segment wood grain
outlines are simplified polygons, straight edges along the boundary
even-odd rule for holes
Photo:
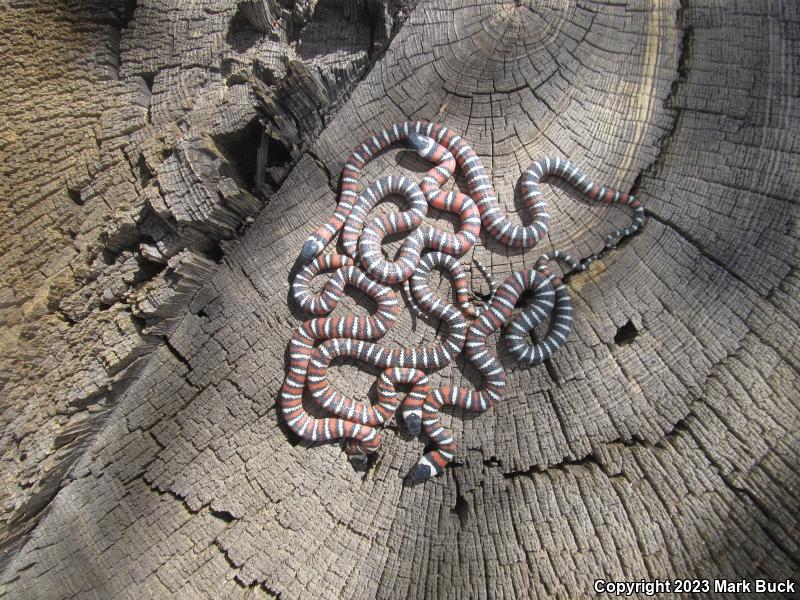
[[[578,597],[590,594],[594,579],[629,580],[682,577],[783,579],[797,572],[798,398],[798,193],[797,10],[791,3],[747,2],[724,8],[703,1],[627,3],[481,1],[458,8],[444,1],[421,0],[416,6],[370,8],[380,49],[343,33],[333,45],[350,43],[349,82],[332,95],[317,63],[293,39],[314,30],[314,15],[334,11],[350,24],[363,22],[349,3],[325,3],[284,13],[280,36],[263,33],[277,6],[268,2],[212,3],[196,13],[161,3],[139,3],[121,33],[119,74],[94,101],[120,103],[98,152],[116,153],[134,175],[140,163],[150,175],[122,184],[112,166],[82,179],[80,199],[89,207],[87,188],[121,200],[101,210],[112,220],[100,242],[117,244],[110,263],[52,296],[76,310],[76,326],[129,341],[123,326],[136,326],[126,387],[103,389],[105,411],[91,421],[67,478],[57,477],[48,512],[9,555],[2,586],[6,597],[122,597],[457,598]],[[289,272],[306,236],[333,211],[339,172],[349,151],[372,131],[406,118],[440,120],[465,135],[489,168],[505,209],[518,212],[513,190],[521,171],[535,158],[560,153],[598,180],[639,196],[649,212],[643,231],[568,280],[577,318],[566,347],[548,364],[523,370],[497,345],[510,382],[504,403],[476,419],[451,410],[443,417],[460,442],[455,465],[426,485],[406,487],[402,479],[424,447],[393,427],[366,476],[353,471],[339,447],[298,445],[279,422],[274,401],[286,369],[285,345],[303,315],[289,303]],[[474,252],[500,278],[555,247],[583,257],[600,250],[604,233],[627,222],[624,211],[589,206],[558,186],[545,186],[554,224],[548,242],[523,254],[486,241]],[[64,358],[64,376],[33,380],[19,361],[8,366],[9,407],[40,385],[31,423],[51,423],[52,389],[78,390],[76,363]],[[34,314],[15,279],[4,335],[41,360],[50,341],[21,334],[58,315],[47,307]],[[390,344],[431,343],[438,325],[403,315],[387,339]],[[339,390],[364,399],[375,375],[346,362],[331,377]],[[364,182],[390,171],[417,173],[423,165],[399,148],[370,163]],[[136,111],[120,95],[141,93],[132,78],[153,84],[148,118],[126,129]],[[432,380],[475,383],[476,374],[461,361]],[[145,281],[137,261],[145,254],[164,268]],[[19,273],[39,272],[9,238]],[[303,64],[266,59],[276,43]],[[23,438],[46,446],[55,434],[41,429]],[[157,278],[172,282],[193,279],[166,296]],[[26,211],[17,199],[7,220],[21,223]],[[339,55],[315,37],[323,63]],[[368,306],[354,295],[338,313]],[[31,8],[17,8],[0,19],[30,17]],[[6,432],[21,432],[20,421],[7,418]],[[152,105],[158,90],[166,103],[158,114]],[[265,132],[257,137],[248,129],[254,117]],[[199,34],[179,27],[200,18]],[[109,291],[104,311],[94,289]],[[64,333],[64,357],[76,346]],[[30,279],[31,299],[44,283]],[[45,452],[29,459],[43,469]]]

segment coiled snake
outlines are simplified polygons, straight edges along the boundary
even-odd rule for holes
[[[645,207],[634,196],[596,184],[567,159],[547,158],[533,162],[521,175],[521,195],[532,216],[530,226],[512,224],[498,205],[497,195],[479,158],[463,138],[439,124],[405,120],[374,135],[351,153],[342,171],[339,201],[333,216],[310,236],[301,250],[299,262],[306,265],[293,280],[292,296],[301,308],[315,315],[329,315],[350,284],[375,300],[378,309],[370,316],[318,316],[303,323],[295,332],[289,344],[289,369],[279,394],[279,405],[285,422],[299,437],[311,441],[344,440],[346,452],[358,467],[364,467],[367,455],[376,452],[382,442],[379,428],[392,418],[399,406],[409,432],[417,436],[423,429],[435,447],[421,457],[407,477],[412,482],[422,481],[442,472],[456,448],[452,433],[441,424],[440,410],[446,404],[479,414],[503,399],[507,375],[487,344],[487,337],[507,324],[506,341],[510,355],[525,365],[535,365],[551,358],[564,344],[572,325],[572,306],[563,281],[547,268],[551,261],[563,261],[573,270],[583,270],[594,257],[579,262],[561,251],[538,258],[533,268],[513,272],[498,286],[492,285],[493,293],[482,312],[471,306],[466,277],[457,258],[468,252],[479,238],[481,229],[502,244],[524,250],[533,246],[546,234],[551,220],[539,184],[545,176],[558,177],[595,202],[627,204],[633,211],[632,225],[609,233],[603,242],[607,248],[642,228]],[[435,346],[392,349],[378,343],[398,318],[399,304],[392,284],[403,284],[412,305],[421,314],[439,319],[447,325],[447,335]],[[385,176],[358,193],[359,176],[366,163],[394,143],[405,141],[423,158],[433,163],[419,185],[405,176]],[[349,357],[382,370],[378,380],[376,404],[349,399],[332,387],[326,377],[332,359]],[[480,389],[446,386],[432,389],[427,373],[447,366],[462,350],[484,379]],[[452,274],[456,306],[436,297],[427,284],[428,273],[436,266]],[[455,234],[422,224],[429,207],[456,214],[461,224]],[[367,219],[372,207],[389,195],[402,195],[409,209]],[[409,232],[393,262],[384,258],[380,245],[389,234]],[[465,178],[468,193],[446,192],[440,187],[458,172]],[[323,270],[334,270],[321,292],[314,294],[309,281]],[[319,255],[340,232],[344,254]],[[530,343],[530,332],[550,317],[548,330],[538,343]],[[325,416],[318,418],[309,413],[303,404],[304,389]],[[532,296],[527,306],[514,316],[515,306],[526,291]],[[410,392],[401,400],[398,385],[410,384]]]

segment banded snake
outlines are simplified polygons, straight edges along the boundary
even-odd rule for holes
[[[608,233],[603,244],[608,249],[640,229],[644,221],[644,206],[634,196],[596,184],[572,162],[555,157],[534,161],[521,175],[521,194],[533,220],[527,227],[511,223],[497,204],[497,195],[479,158],[463,138],[440,124],[405,120],[372,136],[351,153],[342,170],[339,201],[333,216],[308,238],[300,253],[299,262],[306,265],[292,282],[292,297],[302,309],[315,315],[328,315],[340,302],[349,284],[374,299],[378,308],[371,316],[318,316],[303,323],[295,332],[289,344],[289,369],[279,394],[279,407],[288,427],[301,438],[311,441],[341,440],[355,465],[364,468],[367,456],[377,451],[381,442],[380,428],[401,408],[405,424],[412,436],[424,431],[435,447],[420,458],[406,478],[413,483],[438,475],[451,460],[456,446],[451,432],[442,425],[440,411],[446,404],[480,414],[502,400],[505,392],[506,373],[487,346],[487,337],[507,324],[506,341],[510,354],[522,364],[535,365],[549,359],[562,347],[571,329],[573,309],[564,282],[549,269],[549,262],[562,261],[573,270],[584,270],[595,256],[580,262],[560,250],[539,257],[532,268],[513,272],[498,286],[492,284],[492,295],[482,312],[470,305],[466,277],[457,258],[468,252],[479,238],[481,229],[503,245],[523,249],[531,248],[546,235],[551,220],[539,184],[545,176],[560,178],[591,200],[609,204],[625,204],[634,211],[631,225]],[[448,326],[444,341],[429,347],[391,348],[378,343],[395,322],[400,308],[393,284],[402,284],[412,307],[417,313],[438,318]],[[391,145],[405,140],[420,157],[434,164],[419,184],[404,176],[385,176],[358,193],[359,176],[366,163]],[[382,370],[378,380],[376,404],[349,399],[331,387],[327,379],[329,364],[337,357],[349,357]],[[431,388],[428,373],[446,366],[462,351],[484,378],[479,390],[450,386]],[[458,307],[439,298],[428,287],[427,276],[435,266],[451,273]],[[422,223],[429,207],[456,214],[461,224],[455,235]],[[409,209],[366,219],[374,206],[390,195],[402,195]],[[380,245],[389,234],[409,232],[393,262],[384,258]],[[457,171],[466,179],[468,193],[442,191],[443,186]],[[310,290],[310,280],[324,269],[334,272],[317,295]],[[529,343],[529,333],[551,315],[548,331],[537,344]],[[327,417],[315,418],[303,406],[304,389]],[[320,254],[339,233],[344,253]],[[514,317],[515,305],[526,292],[533,294],[530,303]],[[397,387],[410,384],[410,392],[401,400]],[[479,262],[478,269],[489,275]]]

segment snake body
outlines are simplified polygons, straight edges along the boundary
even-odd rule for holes
[[[365,270],[374,280],[389,284],[404,282],[410,278],[417,266],[424,250],[429,249],[443,252],[459,257],[472,248],[480,232],[480,213],[470,197],[459,192],[445,192],[438,188],[453,175],[456,163],[452,155],[440,145],[434,144],[430,151],[418,151],[422,156],[436,164],[425,176],[421,187],[404,177],[390,176],[378,180],[358,196],[345,220],[341,237],[345,254],[360,262]],[[452,234],[431,226],[420,226],[429,205],[437,209],[457,214],[461,222],[458,233]],[[405,211],[393,212],[376,217],[364,227],[364,218],[377,203],[393,193],[403,195],[410,208]],[[387,235],[413,231],[404,241],[397,258],[392,261],[385,260],[380,246]]]
[[[466,280],[462,268],[456,259],[444,254],[433,252],[425,255],[414,278],[412,289],[420,306],[425,312],[447,323],[448,333],[443,342],[429,347],[390,349],[379,344],[359,339],[329,339],[312,351],[307,375],[309,391],[321,408],[341,418],[374,427],[382,424],[390,417],[389,406],[382,406],[381,401],[375,406],[349,399],[332,388],[327,380],[327,371],[331,361],[339,357],[352,357],[365,364],[384,369],[404,368],[421,369],[438,369],[447,365],[462,351],[466,337],[467,324],[463,314],[458,308],[435,297],[428,286],[426,277],[431,268],[438,265],[448,270],[453,276],[456,288],[456,297],[461,305],[468,313],[472,310],[468,303]],[[420,418],[413,419],[414,411],[407,411],[404,415],[410,431],[416,434],[420,429]],[[373,449],[366,445],[365,454]]]
[[[438,145],[444,148],[454,157],[458,170],[466,179],[469,197],[474,201],[479,211],[481,221],[487,233],[503,245],[524,249],[532,247],[544,236],[548,229],[550,218],[539,187],[540,180],[547,175],[559,177],[593,200],[607,204],[616,203],[628,205],[634,212],[633,222],[629,227],[611,232],[605,239],[606,246],[611,246],[622,237],[630,235],[640,228],[644,220],[644,207],[634,196],[595,183],[572,162],[558,158],[547,158],[535,161],[525,170],[521,178],[523,199],[534,221],[526,227],[511,223],[498,205],[497,194],[478,156],[463,138],[440,124],[421,121],[406,121],[393,125],[374,135],[352,152],[345,164],[342,172],[339,202],[333,216],[313,233],[305,243],[300,254],[300,261],[306,262],[321,252],[342,228],[350,215],[358,197],[357,184],[361,171],[369,160],[396,142],[407,140],[423,158],[435,157]]]
[[[372,281],[347,258],[339,255],[330,254],[313,260],[295,281],[293,293],[295,300],[310,312],[323,313],[334,309],[343,296],[346,285],[352,285],[371,297],[378,304],[376,313],[366,317],[356,316],[315,318],[305,322],[296,330],[289,343],[289,369],[279,393],[279,403],[285,423],[300,437],[310,441],[328,441],[344,438],[358,440],[368,450],[376,449],[380,444],[380,434],[377,429],[347,420],[336,418],[317,418],[308,413],[302,402],[303,392],[306,386],[307,372],[315,341],[328,340],[334,338],[359,339],[376,339],[381,337],[390,329],[397,317],[399,306],[394,291],[390,288]],[[315,296],[307,288],[308,279],[323,269],[336,269],[320,295]]]
[[[546,276],[535,269],[513,272],[498,288],[486,310],[473,323],[467,333],[465,352],[468,358],[481,374],[485,382],[478,391],[462,387],[445,386],[431,392],[423,405],[423,426],[429,438],[436,444],[437,448],[425,454],[418,462],[407,477],[413,482],[421,481],[439,474],[451,459],[455,446],[451,432],[442,425],[439,411],[443,405],[455,406],[470,412],[479,413],[486,411],[503,398],[505,392],[506,376],[503,368],[487,346],[487,337],[509,322],[516,302],[525,291],[532,290],[534,294],[531,304],[520,313],[533,327],[541,323],[553,308],[556,296],[552,281],[552,275]],[[555,333],[554,320],[545,339],[537,344],[522,343],[532,352],[542,356],[549,347],[548,339]]]
[[[511,273],[500,286],[494,285],[489,272],[479,263],[478,268],[489,279],[493,294],[481,314],[469,304],[469,293],[462,267],[457,259],[474,246],[482,229],[503,245],[523,249],[533,247],[548,231],[550,217],[539,186],[543,177],[559,177],[593,201],[628,205],[633,211],[632,224],[607,234],[603,244],[609,248],[640,229],[644,220],[644,206],[634,196],[595,184],[573,163],[556,157],[534,161],[519,178],[522,197],[531,215],[530,226],[513,225],[498,206],[496,193],[479,158],[463,138],[440,124],[405,120],[372,136],[351,153],[342,170],[339,201],[334,214],[305,241],[298,260],[306,264],[292,283],[292,296],[301,308],[315,315],[328,315],[336,307],[347,285],[354,286],[375,300],[378,309],[371,316],[319,316],[301,324],[289,343],[289,370],[278,397],[285,423],[301,438],[312,441],[344,439],[346,451],[361,463],[381,446],[380,428],[400,409],[410,433],[417,435],[423,428],[435,447],[423,455],[407,477],[412,483],[438,475],[452,458],[456,446],[451,432],[441,423],[441,407],[450,405],[472,412],[483,412],[504,398],[506,373],[487,345],[488,336],[507,325],[505,340],[512,356],[523,364],[535,365],[551,358],[564,344],[572,326],[573,310],[564,282],[548,268],[552,261],[562,261],[575,270],[583,270],[594,257],[581,263],[561,251],[539,257],[533,268]],[[390,284],[403,283],[413,308],[423,314],[438,318],[447,325],[447,335],[439,344],[416,348],[389,348],[378,342],[397,320],[398,302]],[[385,176],[358,193],[359,176],[366,163],[389,146],[404,140],[423,158],[433,163],[419,185],[404,176]],[[326,377],[332,360],[345,356],[382,370],[378,382],[378,401],[374,405],[345,397],[331,386]],[[432,389],[426,372],[448,365],[462,350],[484,379],[480,389],[448,386]],[[427,275],[436,266],[452,274],[457,307],[436,297],[427,285]],[[457,214],[461,225],[455,234],[422,224],[429,207]],[[367,219],[370,211],[388,195],[402,195],[408,209]],[[385,259],[380,246],[387,235],[409,232],[394,260]],[[457,173],[464,177],[469,193],[443,191],[442,186]],[[322,270],[335,271],[317,295],[310,290],[310,280]],[[330,416],[315,418],[303,407],[303,391],[307,389],[318,410]],[[318,256],[339,233],[345,255],[333,254]],[[547,333],[536,343],[530,343],[530,333],[550,316]],[[515,307],[527,290],[533,294],[529,304],[515,315]],[[398,385],[412,386],[402,401]]]

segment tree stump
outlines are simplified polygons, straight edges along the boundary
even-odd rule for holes
[[[192,4],[153,0],[146,2],[15,5],[0,13],[4,31],[3,144],[10,201],[4,208],[2,328],[4,344],[4,596],[11,598],[126,597],[451,598],[581,597],[593,593],[595,580],[788,578],[798,567],[798,275],[797,67],[799,13],[792,3],[745,2],[725,9],[700,0],[647,3],[547,1],[453,3],[210,1]],[[439,477],[415,487],[403,483],[424,445],[392,425],[367,473],[354,472],[340,446],[299,444],[281,423],[275,400],[287,368],[286,344],[304,316],[289,298],[290,273],[305,238],[334,211],[340,171],[350,151],[374,131],[407,118],[442,122],[468,139],[490,172],[505,210],[527,220],[515,189],[521,171],[534,159],[555,154],[572,160],[599,182],[634,193],[648,208],[644,230],[567,280],[577,316],[565,348],[544,365],[522,369],[492,337],[510,382],[503,402],[477,418],[449,409],[443,417],[460,444],[455,462]],[[558,185],[544,186],[553,221],[548,239],[524,253],[483,238],[473,252],[499,279],[555,248],[586,257],[601,250],[604,235],[631,219],[624,209],[591,206]],[[369,164],[362,185],[390,172],[420,176],[425,164],[399,146]],[[385,343],[420,346],[438,338],[438,324],[403,313]],[[334,368],[332,383],[349,397],[366,398],[376,372],[346,361]],[[462,359],[434,376],[433,383],[477,384],[477,374]],[[353,293],[337,314],[370,308]],[[432,278],[442,296],[450,292],[447,278]],[[483,293],[487,285],[473,268],[472,286]]]

